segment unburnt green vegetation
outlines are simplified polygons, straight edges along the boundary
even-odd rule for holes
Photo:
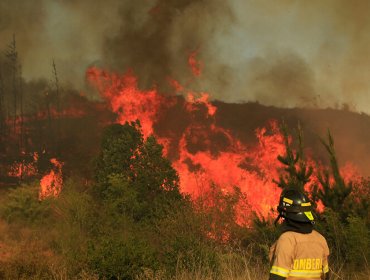
[[[94,162],[94,180],[87,182],[78,176],[66,178],[60,197],[38,201],[39,185],[36,181],[7,190],[1,197],[0,244],[0,279],[120,279],[267,279],[269,270],[268,249],[279,235],[279,227],[273,226],[273,220],[252,217],[249,226],[242,226],[236,223],[236,206],[243,197],[237,187],[233,193],[224,194],[215,185],[202,197],[194,201],[180,193],[178,175],[169,162],[162,154],[162,148],[153,136],[144,140],[139,123],[127,123],[123,125],[112,125],[105,130],[102,140],[100,153]],[[312,189],[310,196],[317,202],[319,198],[325,206],[324,212],[317,214],[317,230],[326,235],[331,251],[330,262],[332,275],[330,279],[368,279],[370,254],[369,180],[346,182],[340,175],[331,134],[323,142],[330,158],[330,168],[319,176],[318,185]],[[297,148],[288,139],[288,131],[282,128],[286,139],[286,153],[278,158],[286,167],[277,183],[281,187],[293,185],[304,187],[313,172],[305,161],[300,132],[297,141]],[[212,204],[206,202],[212,200]]]

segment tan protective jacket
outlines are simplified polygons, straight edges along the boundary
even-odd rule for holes
[[[329,249],[326,240],[321,234],[314,230],[311,233],[305,234],[289,231],[282,234],[277,241],[270,249],[270,259],[272,266],[270,273],[278,275],[290,280],[315,280],[320,279],[323,274],[328,272],[328,261]]]

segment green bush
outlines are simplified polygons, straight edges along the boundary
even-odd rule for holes
[[[99,235],[101,225],[101,221],[99,209],[93,198],[89,193],[87,187],[82,187],[82,183],[75,179],[69,179],[66,182],[60,195],[57,200],[53,201],[54,231],[54,239],[50,246],[55,253],[61,256],[66,264],[66,267],[70,276],[74,276],[87,269],[87,249],[88,243]]]
[[[212,212],[213,207],[209,205],[206,208],[203,201],[197,201],[196,211],[193,204],[184,204],[177,208],[161,219],[155,222],[153,228],[155,229],[152,243],[156,246],[162,270],[165,271],[168,277],[175,275],[176,271],[181,268],[188,271],[206,269],[216,273],[219,268],[219,261],[218,254],[222,247],[227,243],[230,236],[225,230],[225,223],[228,227],[231,217],[227,217],[218,211]],[[217,213],[222,216],[216,217]],[[220,222],[219,226],[214,224]]]
[[[359,271],[367,269],[368,260],[370,257],[369,251],[370,232],[364,218],[356,216],[349,216],[345,222],[342,221],[340,214],[327,207],[321,216],[321,220],[318,221],[316,226],[318,231],[322,233],[326,237],[330,251],[329,261],[331,268],[335,271],[342,271],[344,266],[346,271]],[[347,279],[354,279],[350,277]]]
[[[18,279],[23,280],[45,280],[52,279],[53,275],[52,276],[51,265],[45,257],[38,253],[22,252],[22,254],[16,255],[9,259],[5,262],[0,262],[0,278],[8,280]]]
[[[132,238],[125,240],[117,236],[114,237],[110,236],[104,236],[100,239],[90,243],[88,249],[88,261],[89,268],[102,278],[111,279],[131,280],[136,279],[136,276],[142,273],[144,268],[149,268],[153,270],[157,269],[158,266],[155,255],[151,247],[141,240],[134,238]]]
[[[57,200],[53,201],[53,209],[54,215],[58,224],[67,225],[70,227],[75,227],[82,231],[91,232],[96,231],[97,217],[98,211],[97,204],[89,193],[87,188],[81,188],[81,182],[69,178],[64,185],[61,193]]]
[[[51,211],[50,204],[50,200],[46,200],[40,201],[38,198],[39,191],[39,187],[36,183],[29,185],[24,185],[11,190],[4,200],[0,210],[1,216],[5,220],[10,223],[18,221],[22,222],[33,223],[38,223],[43,222],[46,218],[50,217]]]
[[[133,218],[137,221],[144,219],[150,219],[164,215],[173,208],[174,203],[181,202],[183,198],[179,190],[179,179],[177,173],[172,167],[170,161],[163,156],[162,146],[158,144],[153,136],[144,139],[140,129],[140,125],[137,121],[136,123],[127,123],[123,125],[117,124],[109,126],[104,133],[101,146],[101,151],[96,162],[96,183],[94,187],[93,192],[98,201],[110,201],[114,198],[118,211],[131,211]],[[124,195],[128,195],[133,201],[128,200]]]
[[[244,248],[250,248],[253,252],[252,256],[255,256],[255,259],[261,259],[266,262],[269,262],[269,250],[273,243],[277,240],[281,233],[280,227],[275,225],[271,219],[265,219],[257,216],[253,219],[252,228],[246,231],[242,244]]]
[[[321,216],[321,220],[317,221],[316,226],[317,230],[324,235],[328,243],[329,248],[330,252],[330,263],[340,264],[344,263],[345,259],[346,250],[346,246],[345,225],[341,222],[341,218],[339,214],[331,209],[330,208],[326,208],[324,213]]]
[[[360,266],[367,262],[370,258],[370,235],[369,228],[367,227],[364,219],[359,217],[351,216],[347,219],[348,223],[345,230],[346,240],[347,245],[346,256],[349,262],[350,263],[356,266]]]
[[[70,277],[86,271],[93,273],[104,279],[134,279],[135,275],[140,273],[143,268],[157,269],[155,249],[146,236],[151,232],[144,222],[134,221],[134,213],[141,204],[137,201],[135,189],[129,187],[127,180],[120,174],[110,175],[102,200],[98,199],[90,194],[89,188],[82,188],[80,182],[68,180],[60,196],[53,204],[53,208],[56,218],[57,235],[54,246],[54,251],[61,254],[66,261]]]

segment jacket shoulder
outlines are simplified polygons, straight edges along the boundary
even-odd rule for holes
[[[312,233],[315,237],[322,240],[326,242],[326,239],[322,234],[315,230],[313,230]]]
[[[282,233],[279,238],[278,237],[277,243],[289,243],[293,244],[296,243],[296,239],[295,232],[288,231],[283,233]]]

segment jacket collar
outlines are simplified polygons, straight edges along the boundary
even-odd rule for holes
[[[311,233],[313,229],[313,225],[311,223],[307,223],[297,222],[289,219],[285,219],[282,224],[282,232],[284,232],[291,231],[300,233],[305,234]]]

